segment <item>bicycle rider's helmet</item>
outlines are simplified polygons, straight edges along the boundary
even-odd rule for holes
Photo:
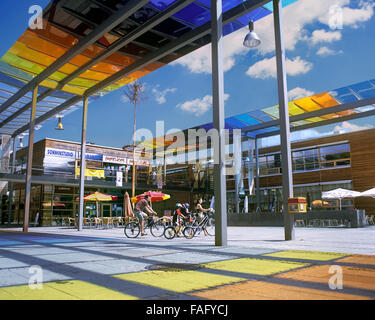
[[[184,203],[184,207],[187,208],[191,207],[190,206],[189,203]]]
[[[181,203],[176,203],[176,207],[178,208],[182,208],[183,207]]]

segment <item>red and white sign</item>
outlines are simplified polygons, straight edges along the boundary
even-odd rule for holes
[[[129,164],[128,159],[123,157],[113,156],[103,156],[103,162],[107,163],[122,164],[124,165]]]

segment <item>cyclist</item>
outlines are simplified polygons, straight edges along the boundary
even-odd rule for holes
[[[197,212],[198,216],[198,219],[201,221],[206,213],[210,212],[214,212],[214,209],[210,208],[206,209],[205,210],[202,206],[203,201],[202,198],[199,198],[196,202],[195,208]],[[204,235],[207,236],[207,232],[206,231],[203,227]]]
[[[186,216],[183,214],[186,214],[186,210],[182,204],[178,203],[176,203],[176,209],[174,215],[174,222],[176,223],[177,227],[177,235],[179,238],[181,231],[182,227],[183,219],[186,219]]]
[[[140,223],[141,235],[142,236],[147,235],[144,231],[144,220],[149,216],[143,211],[147,211],[150,215],[157,215],[157,213],[153,210],[149,204],[150,199],[150,195],[147,195],[137,203],[134,212],[135,216],[137,217]]]
[[[182,211],[183,209],[183,213],[186,218],[186,220],[192,222],[192,212],[189,211],[190,205],[189,203],[184,203],[183,206]]]

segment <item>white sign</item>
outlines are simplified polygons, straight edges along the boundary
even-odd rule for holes
[[[51,148],[46,148],[45,151],[45,156],[53,157],[66,158],[71,158],[75,159],[75,151],[59,149]]]
[[[123,180],[123,172],[121,171],[116,171],[116,186],[118,187],[122,187],[123,183],[122,184]]]
[[[113,156],[103,156],[103,162],[107,163],[124,164],[124,165],[128,164],[128,160],[127,159],[123,157]]]

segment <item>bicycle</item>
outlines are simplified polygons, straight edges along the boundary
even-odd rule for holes
[[[163,236],[167,223],[164,218],[165,217],[160,218],[154,217],[149,217],[144,223],[144,230],[150,229],[151,234],[155,237],[159,237]],[[129,238],[135,238],[139,236],[141,228],[140,227],[140,223],[138,217],[133,217],[129,222],[125,224],[124,231],[125,236]]]
[[[183,233],[184,230],[193,223],[194,223],[195,219],[194,220],[190,220],[190,216],[188,219],[183,219],[181,226],[176,222],[171,226],[166,227],[164,231],[164,237],[169,240],[170,240],[176,237],[176,234],[178,237],[181,232]]]
[[[183,231],[183,234],[186,239],[192,239],[197,233],[199,234],[203,229],[210,236],[214,236],[215,234],[215,219],[212,212],[204,214],[204,215],[203,219],[199,222],[196,220],[191,226],[187,226]]]

